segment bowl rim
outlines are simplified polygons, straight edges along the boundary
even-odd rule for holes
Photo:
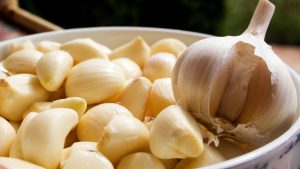
[[[26,39],[45,38],[50,37],[54,35],[73,34],[80,34],[81,32],[110,31],[135,31],[156,33],[168,33],[181,35],[185,35],[197,37],[203,37],[205,38],[214,36],[207,34],[203,33],[199,33],[190,31],[173,29],[164,28],[146,27],[124,26],[106,26],[102,27],[77,28],[49,32],[33,34],[7,40],[0,41],[0,48],[6,45],[15,41],[21,41]],[[206,169],[229,168],[236,167],[245,163],[259,158],[260,157],[269,153],[283,145],[294,136],[300,133],[300,117],[298,113],[298,117],[287,131],[286,131],[280,136],[263,146],[250,152],[234,158],[218,163],[202,167],[200,168]],[[295,76],[300,79],[300,76],[291,68],[291,73]]]

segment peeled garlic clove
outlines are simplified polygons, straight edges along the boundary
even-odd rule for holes
[[[0,156],[8,156],[11,146],[16,136],[16,133],[13,127],[10,123],[0,116]]]
[[[3,79],[9,76],[10,74],[6,68],[4,68],[3,63],[4,62],[0,62],[0,79]]]
[[[16,74],[21,73],[25,73],[36,74],[36,66],[38,61],[42,56],[44,54],[36,50],[30,49],[24,49],[15,52],[8,56],[3,62],[3,66],[11,73]]]
[[[69,52],[72,56],[74,60],[75,63],[77,63],[93,58],[99,58],[106,59],[107,61],[108,57],[109,49],[106,47],[97,43],[97,42],[89,38],[84,38],[80,39],[77,39],[66,42],[61,45],[60,49]]]
[[[66,137],[73,127],[74,128],[77,124],[78,120],[78,116],[76,112],[72,109],[60,108],[54,108],[42,112],[37,115],[31,119],[24,130],[23,136],[21,141],[23,154],[25,160],[29,161],[42,166],[48,169],[56,169],[59,164],[61,155],[63,150]]]
[[[136,118],[142,121],[144,120],[146,113],[147,103],[151,87],[151,83],[148,79],[143,77],[139,77],[129,83],[122,93],[121,93],[117,102],[122,105],[126,107]]]
[[[169,53],[158,53],[150,57],[146,63],[143,68],[143,75],[153,82],[154,81],[157,79],[171,77],[172,71],[174,66],[176,62],[176,59],[174,55]]]
[[[29,162],[13,158],[1,157],[0,158],[0,167],[3,169],[46,169],[42,167]]]
[[[40,51],[40,52],[47,53],[53,51],[61,50],[60,49],[61,44],[57,42],[51,41],[43,41],[39,42],[36,46],[36,49]]]
[[[148,104],[148,110],[147,115],[152,117],[156,117],[162,110],[170,105],[172,105],[176,103],[172,88],[171,79],[169,78],[163,78],[165,79],[161,79],[155,80],[152,86],[149,97]]]
[[[5,118],[12,121],[18,121],[22,120],[22,116],[24,111],[31,105],[36,102],[40,102],[48,100],[49,93],[41,86],[37,77],[33,75],[29,74],[19,74],[13,75],[8,77],[4,79],[0,79],[0,115]]]
[[[197,123],[195,119],[187,112],[186,112],[176,105],[171,105],[163,110],[155,119],[152,125],[150,130],[149,143],[151,151],[156,157],[163,159],[184,158],[193,157],[197,157],[202,153],[203,149],[203,142],[201,133]]]
[[[55,91],[60,88],[67,75],[71,69],[73,65],[73,60],[69,53],[68,53],[64,51],[54,51],[46,54],[42,56],[42,58],[38,61],[36,69],[37,75],[43,87],[49,91]]]
[[[25,117],[24,118],[17,133],[16,137],[13,142],[9,153],[9,157],[21,159],[24,159],[23,155],[22,144],[22,138],[24,134],[24,131],[27,126],[29,123],[38,113],[34,112],[31,112]]]
[[[176,56],[177,56],[187,48],[187,47],[184,43],[177,39],[171,38],[165,38],[167,39],[162,39],[154,43],[151,47],[151,55],[161,52],[166,52],[174,54]]]
[[[110,161],[104,156],[99,152],[95,151],[77,151],[73,153],[69,157],[62,166],[61,169],[103,169],[114,169],[114,168]]]
[[[125,79],[122,71],[116,65],[109,61],[102,59],[90,59],[80,63],[73,67],[69,73],[65,86],[66,92],[67,97],[80,97],[86,100],[88,104],[100,103],[116,94],[123,89],[125,83]]]
[[[121,115],[115,115],[112,119],[106,126],[103,134],[100,138],[97,146],[99,151],[105,155],[114,165],[125,155],[136,152],[141,151],[147,147],[148,143],[149,136],[149,132],[142,122],[137,119],[133,117]]]
[[[134,79],[140,77],[142,74],[142,72],[139,66],[134,62],[129,59],[125,58],[117,58],[119,59],[114,59],[112,62],[116,63],[123,71],[126,79],[128,80],[130,79]]]
[[[75,110],[78,114],[78,115],[80,119],[86,110],[87,108],[87,102],[83,99],[79,97],[69,97],[69,98],[57,100],[52,102],[51,104],[51,108],[67,108]]]
[[[215,147],[205,145],[204,148],[204,149],[200,156],[199,156],[195,158],[189,158],[181,160],[178,164],[175,169],[193,169],[220,162],[225,161],[225,159],[219,151],[214,148]]]
[[[4,54],[4,58],[5,58],[11,54],[17,51],[25,49],[30,49],[34,50],[35,48],[34,44],[31,42],[33,41],[27,40],[20,42],[14,42],[11,44],[6,48],[5,47]]]
[[[143,38],[139,37],[138,37],[133,40],[124,45],[123,45],[112,51],[112,52],[109,56],[109,58],[113,60],[114,59],[125,57],[130,59],[136,63],[141,67],[146,63],[150,55],[150,48]]]
[[[29,108],[24,111],[23,116],[23,120],[29,113],[33,112],[37,112],[38,113],[51,108],[51,102],[36,102],[32,104]]]
[[[122,158],[122,159],[119,163],[117,169],[141,169],[139,168],[146,169],[165,169],[164,165],[156,158],[152,155],[148,153],[140,152],[136,153],[130,154]]]
[[[107,125],[114,115],[121,114],[121,115],[132,116],[131,112],[126,108],[124,106],[113,103],[104,103],[99,105],[98,105],[88,110],[82,117],[79,121],[77,128],[77,134],[80,141],[98,141],[101,135],[103,134],[105,126]]]
[[[216,132],[224,136],[232,137],[236,140],[254,145],[263,145],[283,133],[291,125],[294,120],[297,107],[297,102],[296,89],[290,73],[289,69],[263,40],[268,26],[274,11],[274,5],[267,0],[260,0],[252,19],[247,30],[242,35],[238,36],[214,37],[201,40],[190,46],[181,56],[178,60],[173,70],[172,85],[176,100],[183,108],[192,112],[194,116],[202,122],[209,124]]]

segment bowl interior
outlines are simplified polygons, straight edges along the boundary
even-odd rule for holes
[[[176,38],[182,41],[188,45],[194,42],[204,38],[210,37],[211,35],[204,34],[185,31],[173,30],[169,29],[153,28],[129,27],[103,27],[101,28],[93,28],[73,29],[62,31],[53,32],[37,34],[0,42],[0,59],[1,61],[2,54],[6,46],[14,42],[23,41],[29,39],[33,42],[36,43],[43,40],[51,40],[59,42],[63,42],[74,39],[79,38],[84,38],[88,37],[93,39],[100,43],[109,47],[113,49],[131,40],[137,36],[141,36],[145,39],[147,43],[152,44],[156,41],[163,38]],[[205,167],[203,167],[207,169],[224,168],[230,168],[258,158],[266,154],[279,147],[292,137],[298,131],[299,133],[300,123],[300,118],[298,118],[291,128],[287,131],[284,134],[268,144],[262,147],[244,155],[228,160],[224,162]],[[298,74],[291,69],[292,76],[295,83],[298,87],[300,89],[300,79]],[[300,98],[300,91],[297,89],[297,93]],[[300,99],[298,101],[300,106]],[[299,107],[298,108],[298,112],[300,112]]]

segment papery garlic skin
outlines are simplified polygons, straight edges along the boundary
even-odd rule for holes
[[[181,106],[203,122],[210,124],[215,130],[218,133],[232,137],[240,141],[251,144],[260,145],[264,144],[273,138],[279,135],[289,127],[293,121],[296,112],[297,102],[296,89],[288,68],[263,40],[266,31],[274,10],[274,6],[268,0],[260,0],[258,6],[251,22],[247,30],[241,36],[214,37],[201,40],[191,45],[181,56],[178,60],[173,70],[172,85],[176,100]]]
[[[171,77],[172,72],[173,68],[174,67],[176,62],[176,58],[173,54],[167,53],[158,53],[150,57],[146,63],[143,68],[143,75],[153,82],[154,81],[157,79]]]
[[[52,51],[42,56],[42,57],[38,62],[36,68],[37,75],[43,87],[49,91],[55,91],[59,89],[63,83],[66,77],[71,69],[73,65],[73,60],[72,56],[68,53],[64,51]]]
[[[36,50],[30,49],[24,49],[15,52],[8,56],[3,62],[3,66],[11,73],[16,74],[21,73],[25,73],[36,74],[36,67],[37,63],[42,56],[44,54]]]
[[[69,73],[67,79],[65,86],[66,92],[67,97],[80,97],[86,100],[88,104],[100,103],[113,96],[123,89],[125,85],[125,78],[123,74],[122,70],[113,63],[109,61],[102,59],[90,59],[80,63],[73,67]]]

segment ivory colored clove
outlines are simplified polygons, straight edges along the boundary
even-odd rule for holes
[[[29,162],[13,158],[4,157],[0,157],[0,167],[3,169],[46,169],[46,168],[39,166]]]
[[[43,41],[39,42],[36,46],[36,49],[40,51],[41,52],[46,53],[54,51],[60,50],[60,48],[61,44],[57,42],[53,41],[49,41],[45,40],[47,41]]]
[[[4,51],[3,58],[5,58],[15,52],[21,50],[26,49],[30,49],[35,50],[35,47],[33,43],[31,42],[33,41],[28,40],[24,40],[26,41],[14,42],[5,48]]]
[[[87,102],[83,99],[79,97],[68,97],[68,98],[57,100],[52,102],[50,106],[52,107],[50,108],[67,108],[75,110],[78,114],[79,120],[82,117],[85,112],[87,108]]]
[[[36,74],[36,67],[37,63],[42,56],[44,54],[34,49],[24,49],[15,52],[10,55],[3,61],[3,65],[10,73],[14,74],[25,73]]]
[[[160,160],[159,160],[151,154],[142,152],[138,152],[136,153],[130,154],[126,156],[125,155],[119,163],[117,169],[156,169],[166,169]]]
[[[54,51],[47,53],[42,56],[42,57],[38,62],[36,68],[36,72],[39,79],[44,88],[48,90],[49,91],[55,91],[59,89],[63,83],[66,77],[71,69],[73,65],[73,59],[70,54],[64,51]]]
[[[84,38],[80,39],[76,39],[69,41],[66,42],[61,45],[60,49],[66,51],[70,53],[73,58],[75,63],[77,63],[93,58],[101,58],[107,60],[108,58],[108,54],[110,53],[110,49],[105,46],[100,44],[93,40],[89,38]]]
[[[289,69],[287,65],[273,52],[271,47],[263,41],[275,8],[273,4],[267,0],[259,0],[259,2],[252,19],[248,27],[244,33],[238,36],[214,37],[204,39],[194,43],[185,50],[176,63],[173,72],[172,85],[176,100],[184,109],[188,109],[200,121],[210,124],[210,128],[221,135],[233,138],[238,141],[247,143],[258,146],[263,145],[280,135],[290,127],[296,117],[297,109],[297,96],[296,87]]]
[[[34,103],[27,109],[23,112],[23,120],[29,113],[33,112],[37,112],[38,113],[51,108],[51,102],[36,102]]]
[[[12,125],[6,120],[0,116],[0,156],[8,156],[9,154],[10,149],[13,142],[16,136],[16,133]]]
[[[218,150],[211,146],[206,145],[205,144],[204,149],[200,156],[199,156],[195,158],[189,158],[181,160],[175,168],[176,169],[193,169],[216,163],[221,162],[226,160]]]
[[[22,120],[24,111],[35,102],[42,102],[48,100],[49,94],[41,85],[38,79],[35,75],[27,74],[19,74],[13,75],[8,77],[4,79],[0,79],[0,115],[5,118],[12,121],[18,121]]]
[[[123,89],[125,85],[125,78],[123,74],[122,70],[113,63],[109,61],[102,59],[90,59],[80,63],[74,66],[69,73],[65,86],[66,92],[67,97],[80,97],[86,100],[88,104],[100,103],[113,96]]]
[[[164,38],[166,39],[162,39],[154,43],[151,47],[151,55],[161,52],[166,52],[171,53],[176,56],[179,57],[179,54],[183,52],[187,47],[184,43],[177,39],[171,38]]]
[[[119,58],[124,58],[122,57],[128,58],[135,62],[136,63],[142,68],[147,61],[150,55],[150,48],[143,38],[141,37],[137,37],[131,41],[113,50],[109,57],[112,60]]]
[[[82,117],[79,121],[77,128],[77,134],[80,141],[93,141],[97,142],[103,133],[105,129],[105,127],[110,121],[114,115],[120,114],[128,116],[132,116],[131,112],[128,109],[121,105],[114,103],[105,103],[98,105],[88,110]]]
[[[117,58],[119,59],[115,59],[111,62],[114,62],[116,64],[123,70],[126,80],[134,79],[140,77],[142,74],[141,68],[134,62],[132,60],[125,58]]]
[[[203,142],[201,132],[197,123],[195,119],[187,112],[186,112],[176,105],[171,105],[166,108],[155,118],[153,122],[150,130],[149,143],[151,151],[155,156],[161,159],[171,159],[180,158],[178,159],[197,157],[202,153],[203,149]]]
[[[98,142],[97,149],[103,154],[114,164],[115,164],[124,156],[131,153],[142,151],[147,148],[148,144],[149,136],[149,132],[146,126],[142,122],[137,119],[133,117],[121,115],[115,115],[109,123],[105,126],[104,131]]]
[[[42,166],[48,169],[56,169],[59,164],[61,155],[64,147],[65,140],[69,132],[77,125],[78,121],[78,115],[74,110],[65,108],[55,108],[46,110],[40,113],[31,119],[24,130],[23,137],[21,138],[23,155],[25,160]]]
[[[147,78],[143,77],[140,77],[136,79],[135,79],[128,84],[117,100],[118,103],[124,106],[138,119],[142,121],[144,120],[146,114],[147,104],[152,83]]]
[[[174,65],[175,67],[176,60],[175,56],[173,54],[167,53],[156,53],[156,54],[150,57],[146,63],[143,68],[143,76],[147,77],[150,81],[154,82],[156,79],[165,78],[171,77],[172,72]]]
[[[175,103],[175,98],[173,93],[171,79],[169,78],[162,78],[164,79],[159,79],[155,80],[153,84],[149,95],[148,106],[148,110],[147,115],[152,117],[156,117],[162,110],[170,105],[174,105],[176,102]]]

